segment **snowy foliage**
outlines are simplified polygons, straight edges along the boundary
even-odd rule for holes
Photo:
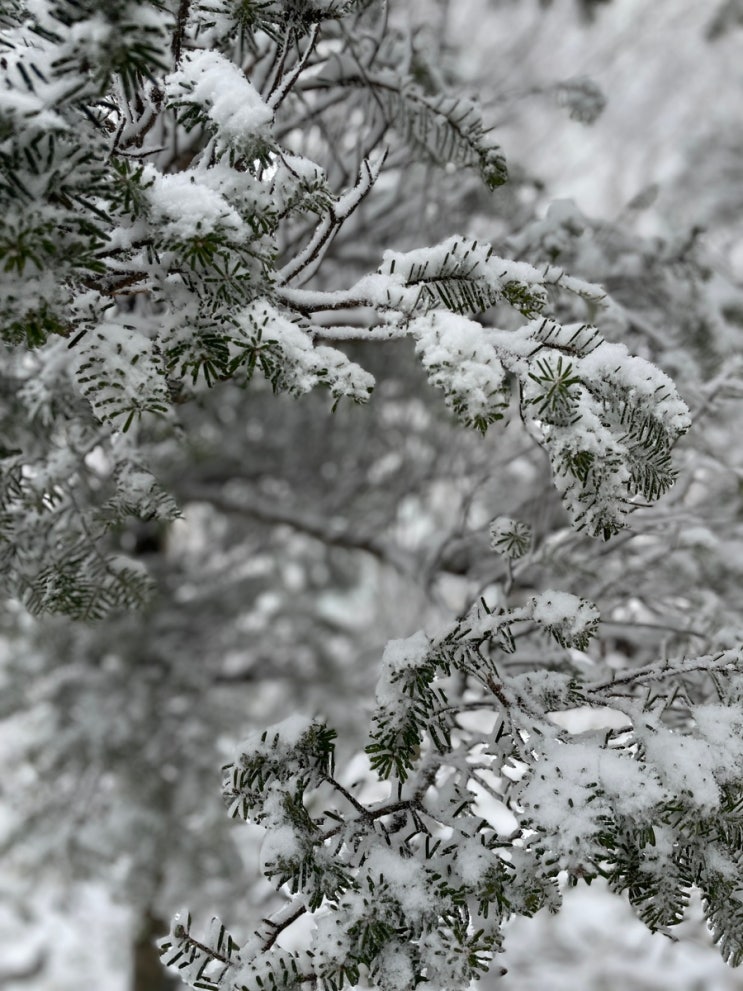
[[[671,382],[649,363],[605,342],[591,327],[561,327],[551,314],[553,289],[602,301],[602,291],[569,278],[560,270],[499,258],[489,246],[454,237],[435,247],[385,255],[379,269],[347,289],[313,290],[300,287],[318,269],[333,238],[375,186],[383,162],[378,150],[388,128],[435,160],[478,169],[489,186],[506,178],[499,152],[487,136],[475,105],[441,93],[431,100],[386,63],[392,56],[376,4],[354,11],[355,4],[283,11],[278,5],[215,8],[193,3],[173,14],[164,3],[108,5],[104,14],[73,4],[33,4],[4,30],[2,186],[5,221],[3,331],[13,392],[34,402],[10,403],[3,474],[14,501],[6,534],[22,514],[34,515],[35,547],[46,546],[62,522],[77,528],[75,562],[60,585],[31,548],[8,550],[7,571],[28,606],[84,617],[139,601],[146,595],[146,580],[117,556],[108,556],[70,489],[70,478],[86,484],[85,456],[93,449],[129,445],[134,459],[147,462],[146,439],[161,423],[176,426],[178,404],[226,379],[246,382],[258,370],[277,388],[302,393],[322,383],[336,400],[366,400],[374,380],[333,344],[350,336],[323,318],[334,311],[375,314],[353,337],[411,337],[429,375],[460,419],[482,430],[505,415],[512,391],[518,394],[520,411],[551,456],[556,484],[575,523],[607,538],[621,527],[636,495],[655,500],[672,483],[671,447],[689,423]],[[348,95],[372,113],[358,140],[368,146],[342,190],[330,189],[323,166],[293,153],[282,141],[305,115]],[[529,320],[519,331],[488,329],[481,315],[502,302]],[[382,33],[375,48],[352,42],[343,13],[364,36]],[[250,80],[237,64],[249,49],[256,68]],[[63,484],[48,468],[64,452]]]
[[[178,919],[163,946],[165,958],[198,987],[215,964],[222,965],[215,987],[293,987],[311,979],[335,989],[367,970],[378,987],[402,989],[424,978],[439,986],[461,986],[484,970],[502,942],[502,924],[513,914],[529,916],[545,906],[556,912],[561,900],[558,876],[565,874],[571,883],[605,876],[614,890],[627,892],[641,919],[654,929],[681,922],[694,884],[701,890],[707,916],[725,958],[738,964],[743,956],[737,883],[742,797],[739,711],[733,699],[691,706],[689,725],[672,729],[666,724],[667,700],[631,691],[697,673],[738,684],[743,666],[740,649],[636,671],[604,684],[552,672],[505,675],[501,661],[516,650],[515,635],[530,623],[565,647],[584,646],[598,619],[592,606],[564,593],[547,592],[518,609],[493,613],[482,603],[451,629],[430,640],[423,633],[387,645],[367,752],[373,769],[392,784],[387,799],[363,804],[334,777],[334,732],[317,720],[294,718],[247,739],[225,770],[225,798],[231,815],[263,825],[268,830],[262,857],[265,875],[294,898],[245,947],[226,954],[223,926],[218,941],[197,935]],[[305,913],[315,913],[311,941],[305,952],[274,951],[276,936]],[[605,712],[603,727],[574,736],[557,726],[555,716],[582,706]],[[485,817],[476,805],[477,783],[498,800]]]
[[[336,404],[368,401],[376,382],[363,364],[371,346],[405,342],[457,421],[482,433],[509,417],[544,452],[568,526],[588,538],[612,539],[672,488],[678,474],[673,451],[692,425],[689,411],[658,355],[697,400],[714,400],[703,379],[726,333],[703,291],[694,247],[653,243],[641,259],[654,278],[649,302],[636,292],[638,244],[628,250],[620,227],[595,225],[564,201],[496,247],[461,233],[426,246],[385,249],[365,273],[340,285],[327,262],[334,244],[384,189],[385,173],[408,159],[475,176],[489,194],[507,180],[505,161],[475,102],[441,85],[436,71],[400,59],[406,40],[388,24],[386,4],[361,2],[88,2],[25,0],[1,16],[0,154],[3,373],[0,519],[4,591],[32,612],[92,621],[147,602],[155,584],[141,560],[117,540],[127,521],[164,525],[179,518],[179,507],[152,467],[163,442],[187,443],[190,409],[229,385],[256,390],[255,376],[298,398],[322,385]],[[507,919],[560,908],[562,884],[604,878],[651,929],[664,931],[682,921],[694,887],[725,960],[743,961],[743,907],[738,880],[743,844],[742,654],[735,629],[703,656],[682,654],[604,676],[591,671],[589,652],[600,612],[580,591],[518,583],[546,546],[520,517],[497,516],[488,532],[501,577],[442,628],[391,641],[383,653],[361,784],[386,791],[373,799],[335,767],[336,730],[314,715],[293,717],[249,735],[224,768],[223,793],[229,816],[265,828],[261,870],[285,902],[242,943],[216,918],[204,933],[182,912],[161,944],[164,959],[190,986],[215,991],[289,990],[309,981],[333,991],[368,980],[384,991],[430,986],[462,989],[488,969],[502,946]],[[696,352],[635,346],[661,290],[698,335]],[[557,97],[581,123],[596,120],[604,95],[588,79],[559,83]],[[312,924],[305,949],[286,949],[278,937],[303,916]],[[304,519],[305,532],[342,543],[349,534]],[[341,112],[349,128],[339,148],[325,130]],[[167,663],[160,687],[166,698],[178,679]],[[713,348],[700,339],[698,313],[709,319]],[[385,548],[371,536],[355,544],[382,557]],[[181,808],[189,794],[177,779],[171,789]],[[590,728],[576,732],[576,713],[590,713]],[[710,544],[698,527],[683,538]]]

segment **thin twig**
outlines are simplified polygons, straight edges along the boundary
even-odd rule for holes
[[[367,818],[369,814],[368,811],[343,785],[330,775],[328,775],[327,780],[356,810],[362,816]]]
[[[311,31],[307,46],[292,70],[284,79],[277,83],[266,102],[271,109],[276,111],[294,86],[305,67],[315,46],[319,32],[319,25],[315,24]]]
[[[183,39],[185,34],[185,29],[188,17],[190,5],[190,0],[180,0],[171,47],[174,64],[177,68],[181,59]]]

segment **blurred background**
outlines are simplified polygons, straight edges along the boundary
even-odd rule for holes
[[[322,712],[339,731],[339,765],[353,781],[366,773],[358,759],[384,643],[446,618],[482,590],[499,588],[504,568],[488,549],[488,521],[501,514],[525,520],[535,532],[534,554],[513,585],[513,597],[552,586],[594,598],[604,620],[597,643],[577,663],[616,666],[741,642],[743,627],[739,591],[743,570],[743,456],[736,450],[743,410],[739,357],[743,332],[743,6],[738,0],[468,0],[391,2],[392,22],[409,33],[429,88],[451,84],[479,97],[509,161],[512,182],[490,195],[472,178],[392,159],[377,192],[336,240],[322,276],[335,288],[374,268],[385,248],[406,249],[461,231],[492,242],[500,255],[560,264],[571,274],[606,284],[616,302],[601,325],[604,335],[655,361],[674,377],[700,424],[679,447],[680,482],[656,509],[635,514],[633,533],[601,546],[570,530],[553,490],[545,457],[515,422],[480,437],[454,424],[405,345],[348,347],[379,382],[369,407],[331,410],[328,396],[278,397],[256,380],[246,392],[227,383],[183,408],[184,442],[152,437],[153,469],[182,507],[183,518],[167,527],[142,523],[118,534],[122,549],[141,558],[157,580],[158,593],[146,612],[86,626],[59,620],[34,621],[10,603],[4,608],[0,668],[0,985],[8,991],[167,991],[173,980],[161,971],[152,944],[183,903],[203,922],[216,913],[242,937],[275,895],[256,870],[261,832],[227,820],[220,801],[220,765],[239,738],[294,711]],[[648,933],[623,900],[596,886],[567,892],[563,913],[509,924],[503,991],[743,989],[743,976],[722,964],[694,905],[678,941]],[[565,663],[553,650],[533,663]]]

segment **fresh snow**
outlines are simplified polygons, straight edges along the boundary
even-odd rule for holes
[[[216,51],[200,50],[185,53],[179,69],[169,75],[165,82],[166,93],[171,99],[194,103],[207,108],[208,117],[214,124],[220,139],[226,144],[239,145],[256,136],[265,134],[273,118],[273,112],[263,101],[253,85],[233,62]]]
[[[150,205],[152,219],[167,237],[186,239],[207,235],[220,227],[234,237],[246,234],[246,226],[239,214],[220,192],[212,188],[194,171],[169,174],[160,173],[151,163],[144,167],[144,182],[149,183],[147,194]]]

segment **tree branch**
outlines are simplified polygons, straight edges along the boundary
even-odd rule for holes
[[[346,549],[366,552],[403,574],[410,576],[414,570],[414,562],[409,560],[392,547],[370,534],[359,533],[346,526],[284,506],[245,492],[233,498],[221,491],[205,485],[192,484],[181,489],[179,495],[180,501],[205,502],[225,513],[250,516],[259,521],[272,525],[286,525],[328,545]]]
[[[668,677],[696,673],[705,673],[711,675],[720,670],[743,667],[743,656],[740,648],[735,648],[714,654],[690,659],[685,657],[672,659],[638,668],[610,681],[586,686],[586,694],[611,693],[614,688],[623,685],[637,685],[654,681],[661,681]]]
[[[183,40],[190,7],[190,0],[180,0],[179,6],[176,18],[175,28],[171,45],[171,49],[175,66],[178,66],[181,58]]]

